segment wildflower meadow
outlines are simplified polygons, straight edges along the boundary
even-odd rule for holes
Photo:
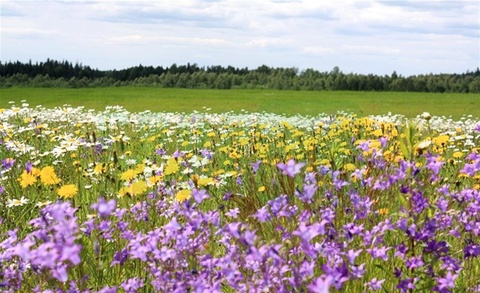
[[[312,116],[287,116],[265,113],[210,113],[208,109],[190,113],[129,112],[118,105],[99,111],[65,105],[57,108],[32,107],[25,103],[0,109],[0,292],[413,292],[480,292],[480,152],[480,122],[467,115],[457,120],[425,114],[409,119],[401,115],[359,116],[342,112]]]

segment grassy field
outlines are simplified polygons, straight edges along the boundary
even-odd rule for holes
[[[9,101],[15,101],[18,105],[21,100],[25,100],[32,106],[40,105],[50,108],[66,104],[101,110],[105,109],[105,106],[120,105],[133,112],[148,110],[156,112],[191,112],[195,110],[204,111],[204,107],[211,108],[211,112],[224,112],[231,111],[238,112],[243,109],[249,112],[260,112],[264,111],[274,113],[292,115],[296,114],[313,115],[320,113],[334,113],[338,111],[346,111],[364,115],[393,113],[413,117],[424,112],[429,112],[433,115],[458,118],[464,115],[472,115],[480,118],[480,94],[463,94],[447,93],[443,94],[423,93],[374,92],[290,91],[260,90],[200,90],[131,87],[120,87],[118,88],[67,89],[52,88],[22,88],[0,89],[0,107],[9,107]]]

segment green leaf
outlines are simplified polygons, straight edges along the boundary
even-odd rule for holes
[[[408,209],[408,203],[407,199],[404,194],[401,194],[400,192],[399,197],[400,202],[405,209]]]
[[[399,139],[400,148],[402,152],[404,157],[406,158],[410,157],[410,153],[407,147],[402,139]]]

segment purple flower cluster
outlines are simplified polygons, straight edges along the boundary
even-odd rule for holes
[[[237,195],[226,196],[222,199],[204,189],[192,189],[192,198],[181,203],[172,201],[166,194],[167,188],[159,187],[158,192],[126,209],[118,206],[116,201],[101,198],[90,207],[95,216],[79,224],[75,210],[69,202],[57,202],[42,209],[39,217],[31,221],[32,230],[3,232],[0,236],[0,285],[6,293],[32,289],[41,292],[92,292],[93,288],[99,292],[220,292],[226,290],[237,292],[328,292],[332,290],[352,290],[414,292],[424,291],[455,292],[459,282],[469,277],[468,289],[478,288],[479,284],[467,269],[477,265],[480,252],[480,192],[474,188],[460,188],[438,179],[445,165],[427,152],[424,166],[418,166],[412,162],[400,161],[396,164],[387,164],[382,155],[363,156],[364,166],[349,174],[322,166],[313,172],[302,173],[303,164],[293,160],[276,165],[286,176],[280,176],[277,180],[285,180],[283,193],[269,199],[251,213],[247,213],[247,207],[238,204]],[[472,176],[479,170],[480,157],[475,152],[467,157],[469,161],[460,172]],[[118,278],[101,277],[107,282],[97,285],[98,276],[109,270],[129,272]],[[388,201],[398,200],[397,210],[378,212]],[[260,164],[257,160],[251,167],[257,172]],[[214,208],[216,200],[223,200],[221,207]],[[85,275],[87,263],[93,268]],[[43,281],[32,284],[35,278]],[[380,200],[383,195],[392,198]]]
[[[0,243],[0,263],[2,268],[3,286],[12,290],[16,290],[20,289],[25,276],[32,273],[40,275],[46,275],[48,279],[52,279],[61,282],[67,282],[69,278],[68,273],[68,268],[81,264],[80,254],[81,246],[75,242],[78,235],[78,228],[77,219],[75,215],[75,209],[65,202],[53,204],[46,207],[41,211],[41,216],[31,221],[33,231],[20,240],[18,237],[19,230],[9,231],[5,240]]]

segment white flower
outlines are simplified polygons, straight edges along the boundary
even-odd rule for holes
[[[18,206],[22,206],[28,203],[28,199],[27,199],[23,196],[19,199],[8,199],[7,202],[6,206],[10,208],[11,207]]]
[[[431,141],[430,140],[426,140],[421,142],[417,145],[417,149],[421,150],[425,150],[426,149],[431,145]]]
[[[421,114],[421,118],[422,118],[428,121],[429,119],[430,121],[431,117],[430,113],[426,112],[424,112]]]
[[[36,205],[36,206],[42,208],[40,207],[44,207],[51,204],[52,202],[47,200],[47,201],[42,202],[38,202]]]

